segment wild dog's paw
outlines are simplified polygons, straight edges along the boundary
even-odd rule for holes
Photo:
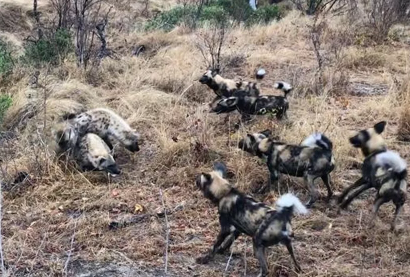
[[[209,263],[210,259],[211,259],[209,255],[205,255],[205,256],[198,257],[196,260],[196,263],[201,264],[205,264]]]

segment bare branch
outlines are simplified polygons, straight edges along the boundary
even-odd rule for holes
[[[165,267],[164,272],[165,270],[165,274],[167,274],[168,266],[168,257],[169,241],[169,237],[170,229],[168,221],[167,212],[164,201],[162,190],[160,188],[160,195],[163,208],[165,217],[166,230],[166,234],[165,257]]]

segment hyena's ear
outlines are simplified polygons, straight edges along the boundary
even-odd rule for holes
[[[382,121],[374,125],[374,130],[375,128],[376,133],[381,134],[384,130],[387,123],[386,121]]]
[[[101,158],[99,161],[100,166],[101,165],[105,162],[106,162],[106,158]]]

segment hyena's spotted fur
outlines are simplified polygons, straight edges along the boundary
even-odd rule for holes
[[[127,149],[132,152],[140,151],[139,145],[140,135],[133,129],[129,125],[126,121],[117,114],[109,109],[98,108],[91,110],[75,115],[76,114],[71,114],[65,117],[75,126],[79,136],[83,136],[87,133],[94,133],[100,136],[109,147],[111,149],[113,148],[112,141],[114,139],[120,142]]]
[[[206,255],[196,258],[198,263],[208,263],[218,253],[224,253],[229,249],[234,241],[242,234],[252,237],[255,255],[259,262],[261,269],[261,274],[259,275],[264,277],[268,275],[268,267],[265,251],[267,247],[280,243],[285,245],[296,267],[296,271],[300,271],[300,267],[295,258],[291,240],[293,236],[291,221],[294,213],[305,214],[307,210],[297,197],[291,194],[286,194],[280,197],[276,203],[277,208],[274,209],[263,203],[258,201],[234,188],[226,179],[226,166],[221,162],[214,164],[214,171],[207,173],[203,173],[197,176],[196,185],[211,202],[218,207],[220,225],[221,229],[218,235],[217,239],[212,248]]]
[[[121,172],[118,168],[109,148],[106,144],[98,135],[92,133],[88,133],[79,139],[76,147],[74,148],[73,155],[79,166],[83,171],[94,170],[101,171],[105,171],[112,175],[117,175],[121,173]]]
[[[362,167],[362,177],[343,191],[339,198],[340,208],[344,209],[359,195],[363,192],[371,188],[375,188],[377,192],[373,207],[372,224],[376,216],[381,205],[392,200],[396,208],[393,220],[391,224],[391,230],[395,230],[397,218],[407,198],[407,167],[406,162],[402,159],[398,153],[387,150],[384,140],[381,135],[387,122],[383,121],[376,124],[371,128],[359,131],[358,134],[349,139],[350,143],[355,147],[361,149],[365,157]]]
[[[223,78],[219,73],[218,69],[213,69],[207,70],[199,80],[200,84],[205,84],[214,91],[217,96],[222,97],[230,97],[236,95],[239,91],[239,93],[243,93],[250,96],[258,96],[260,93],[257,83],[244,81],[240,80],[241,81],[236,81],[231,79]]]

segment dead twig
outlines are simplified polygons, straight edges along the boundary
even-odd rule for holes
[[[75,222],[74,227],[73,234],[71,238],[71,242],[69,251],[67,259],[65,263],[65,265],[63,271],[64,275],[67,276],[68,274],[67,269],[68,271],[68,267],[70,260],[72,254],[74,241],[76,232],[76,228],[78,219],[76,219]]]
[[[4,263],[3,249],[2,238],[2,232],[1,228],[2,224],[2,189],[0,184],[0,259],[2,275],[6,273]]]
[[[165,274],[167,274],[168,266],[168,257],[169,241],[169,237],[170,229],[168,221],[167,213],[163,197],[162,189],[160,189],[160,194],[162,205],[164,210],[166,229],[166,234],[165,257],[165,270],[164,268]]]
[[[231,246],[231,251],[230,256],[228,260],[226,266],[225,271],[226,273],[229,267],[229,265],[233,255],[233,243]]]

